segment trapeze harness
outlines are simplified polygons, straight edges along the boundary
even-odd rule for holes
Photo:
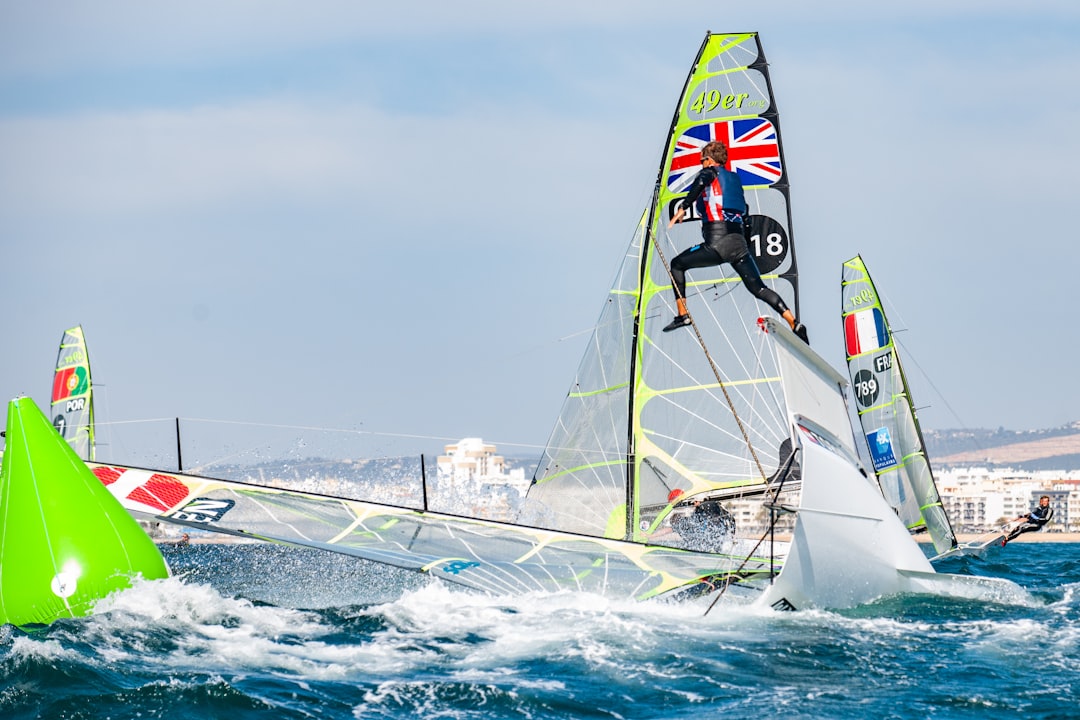
[[[687,249],[673,259],[670,266],[677,298],[685,298],[686,284],[686,270],[729,263],[741,278],[747,290],[782,315],[789,309],[779,295],[764,285],[753,256],[750,252],[744,234],[744,218],[747,206],[741,181],[736,173],[713,166],[702,169],[694,179],[683,202],[684,206],[693,204],[702,220],[702,242]]]

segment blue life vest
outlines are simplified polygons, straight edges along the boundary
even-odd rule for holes
[[[747,209],[745,197],[741,180],[736,173],[725,169],[709,168],[702,170],[702,174],[714,170],[715,176],[704,188],[702,193],[695,202],[698,215],[706,222],[742,222]]]

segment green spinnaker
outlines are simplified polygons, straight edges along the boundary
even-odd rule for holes
[[[115,591],[129,587],[134,576],[152,579],[168,578],[169,571],[157,546],[61,436],[31,399],[24,397],[11,400],[8,407],[5,450],[0,475],[0,622],[23,626],[48,624],[60,618],[90,615],[96,602]]]

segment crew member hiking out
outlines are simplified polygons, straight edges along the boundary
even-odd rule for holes
[[[1032,511],[1016,518],[1013,522],[1019,524],[1004,535],[1001,541],[1002,547],[1023,533],[1038,531],[1053,517],[1053,509],[1049,506],[1050,497],[1045,495],[1040,498],[1039,505]]]
[[[726,544],[733,540],[736,526],[734,516],[716,500],[703,500],[699,497],[692,501],[694,509],[692,513],[677,517],[672,520],[672,527],[684,541],[682,546],[694,550],[706,552],[722,552]]]
[[[688,188],[688,192],[668,226],[681,222],[689,205],[694,204],[701,219],[703,241],[678,254],[670,263],[678,314],[663,330],[668,332],[691,324],[686,303],[686,270],[729,263],[739,275],[748,291],[771,307],[786,320],[793,331],[805,342],[809,343],[806,329],[775,291],[765,286],[743,232],[747,206],[741,181],[736,173],[725,169],[728,153],[725,143],[714,141],[703,146],[701,156],[702,169]]]

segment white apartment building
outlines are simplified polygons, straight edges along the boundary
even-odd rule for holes
[[[456,443],[444,446],[445,455],[438,456],[437,474],[432,507],[441,511],[496,520],[512,520],[530,483],[522,467],[507,471],[504,457],[496,454],[496,445],[486,443],[480,438],[465,438]]]

